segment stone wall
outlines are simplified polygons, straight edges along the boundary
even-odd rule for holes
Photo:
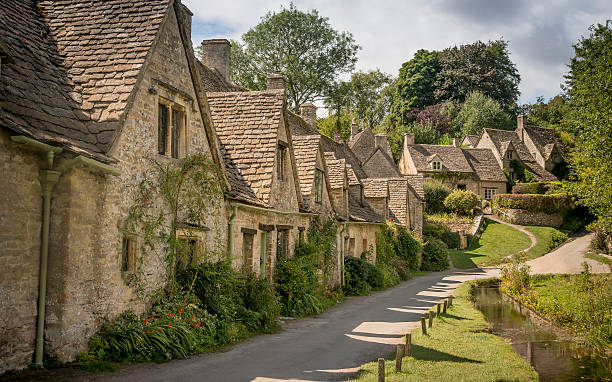
[[[368,259],[371,263],[375,264],[376,260],[376,235],[380,228],[380,224],[374,223],[348,222],[345,237],[348,241],[345,245],[345,256],[359,257],[361,253],[371,248],[373,249],[372,257]]]
[[[10,141],[10,133],[0,127],[0,192],[1,196],[0,201],[0,375],[8,370],[25,368],[32,362],[35,340],[37,309],[42,203],[41,189],[38,177],[41,160],[35,152],[20,149]]]
[[[549,214],[542,212],[532,212],[524,210],[510,209],[502,209],[494,208],[494,213],[509,223],[521,225],[534,225],[539,226],[560,227],[564,221],[564,214]]]

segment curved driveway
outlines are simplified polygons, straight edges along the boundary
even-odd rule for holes
[[[345,380],[358,371],[359,365],[389,354],[394,351],[395,346],[409,330],[418,326],[420,317],[431,307],[448,295],[465,280],[490,276],[485,269],[439,273],[434,273],[407,281],[393,288],[363,297],[350,297],[344,302],[315,317],[292,321],[284,325],[282,332],[257,336],[233,346],[227,352],[198,355],[186,360],[179,360],[161,364],[143,364],[131,365],[114,373],[83,376],[80,380],[145,382],[162,381],[200,382],[291,381],[334,381]]]

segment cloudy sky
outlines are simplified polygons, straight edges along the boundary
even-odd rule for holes
[[[573,54],[572,46],[580,37],[588,35],[588,26],[612,18],[612,0],[549,0],[545,1],[529,0],[428,0],[424,1],[406,0],[297,0],[293,2],[299,10],[317,9],[321,15],[326,16],[335,29],[351,32],[361,48],[356,70],[378,69],[396,76],[402,63],[410,59],[418,49],[440,50],[450,46],[468,43],[478,40],[486,41],[502,38],[508,41],[512,59],[516,64],[521,76],[519,103],[534,102],[537,96],[551,97],[559,93],[566,66]],[[182,0],[194,13],[192,35],[194,45],[207,38],[223,38],[238,39],[268,11],[277,11],[289,2],[268,0],[229,0],[221,1],[199,0]]]

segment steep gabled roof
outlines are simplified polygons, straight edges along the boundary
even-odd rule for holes
[[[365,222],[380,223],[384,222],[384,218],[379,214],[371,207],[367,201],[362,204],[358,196],[352,193],[349,193],[349,210],[350,220],[360,222]]]
[[[476,135],[466,135],[463,140],[462,142],[462,146],[463,145],[470,148],[475,148],[479,142],[480,136]]]
[[[111,161],[105,156],[121,126],[121,119],[128,107],[129,101],[147,57],[152,48],[169,8],[169,0],[151,0],[140,2],[124,0],[100,1],[87,1],[51,0],[36,2],[32,0],[3,0],[0,10],[0,33],[11,52],[11,62],[4,66],[0,80],[0,124],[18,132],[49,143],[62,145],[70,150],[106,161]]]
[[[305,206],[309,205],[315,175],[315,171],[317,167],[317,159],[318,153],[323,154],[320,139],[320,135],[316,134],[314,135],[292,136],[292,140],[296,163],[297,173],[303,200]],[[322,158],[322,170],[324,174],[325,186],[329,195],[331,195],[330,172],[328,167],[324,158]],[[333,200],[330,196],[330,202],[333,208],[334,206]]]
[[[411,187],[414,193],[418,196],[420,200],[424,200],[424,189],[423,185],[424,181],[422,175],[404,175],[404,177],[408,182],[409,187]]]
[[[552,129],[529,125],[523,127],[525,132],[529,136],[536,147],[541,153],[545,160],[548,160],[555,146],[557,146],[561,153],[565,154],[567,150],[565,146],[561,140]]]
[[[506,182],[507,179],[490,149],[484,149],[470,148],[468,149],[462,149],[463,152],[474,173],[473,176],[474,180],[487,181]]]
[[[432,171],[431,163],[432,159],[437,157],[441,159],[442,165],[447,171],[456,172],[470,173],[473,171],[466,159],[461,149],[450,145],[440,145],[416,144],[414,145],[407,145],[407,148],[417,170],[418,171]]]
[[[326,159],[329,176],[330,187],[333,189],[342,189],[344,186],[346,167],[346,163],[344,159],[338,159],[340,160],[332,159]]]
[[[394,177],[400,177],[402,176],[397,166],[389,154],[381,147],[376,147],[375,151],[362,163],[362,167],[365,173],[371,178]]]
[[[263,91],[207,93],[212,118],[221,146],[221,150],[228,172],[228,176],[232,189],[230,196],[252,203],[268,206],[279,133],[284,109],[284,92],[280,90]]]
[[[360,163],[364,163],[372,154],[376,148],[375,137],[373,133],[370,128],[366,128],[356,135],[349,145],[350,148],[359,159]]]

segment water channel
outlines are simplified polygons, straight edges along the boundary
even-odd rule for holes
[[[584,381],[612,381],[612,359],[603,355],[598,355],[592,347],[573,341],[554,329],[547,326],[540,326],[533,323],[530,319],[519,313],[511,302],[503,300],[500,291],[496,288],[482,288],[477,289],[476,306],[485,316],[487,320],[492,326],[493,333],[506,339],[520,356],[533,366],[539,375],[541,382]]]

